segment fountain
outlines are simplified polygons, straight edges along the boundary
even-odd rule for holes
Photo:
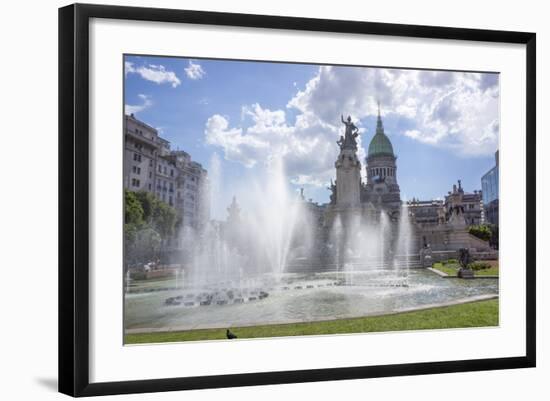
[[[125,279],[125,287],[126,293],[129,293],[130,289],[130,284],[131,280],[130,273],[130,269],[128,269],[126,270]]]
[[[179,234],[181,253],[178,262],[184,268],[174,274],[175,285],[163,292],[156,289],[139,296],[129,293],[129,275],[126,280],[127,291],[125,316],[127,327],[175,327],[183,329],[217,327],[334,319],[392,312],[470,297],[491,296],[498,292],[498,280],[469,280],[467,284],[458,285],[451,280],[442,280],[420,268],[420,259],[414,245],[415,232],[406,203],[395,197],[395,182],[388,178],[388,182],[370,172],[365,187],[360,183],[360,163],[355,155],[357,130],[349,118],[346,123],[346,136],[339,141],[341,152],[336,164],[338,178],[332,186],[331,204],[319,205],[305,200],[302,191],[299,195],[291,189],[282,158],[273,158],[267,162],[259,180],[243,180],[243,188],[230,188],[235,194],[223,220],[212,220],[197,228],[182,227]],[[211,163],[211,190],[212,210],[223,210],[220,201],[224,182],[219,157],[214,153]],[[395,167],[392,154],[386,153],[382,156],[391,160],[387,172]],[[386,194],[389,201],[384,204]]]

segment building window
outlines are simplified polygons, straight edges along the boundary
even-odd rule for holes
[[[149,161],[149,166],[152,167],[153,165],[153,161],[151,158]]]
[[[174,175],[174,171],[172,168],[170,171],[170,176],[173,177]]]
[[[133,178],[132,181],[132,186],[135,187],[139,187],[140,185],[140,180]]]
[[[134,153],[134,161],[141,162],[141,155],[137,153]]]

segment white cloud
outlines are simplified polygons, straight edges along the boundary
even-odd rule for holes
[[[238,162],[248,167],[269,163],[274,160],[283,160],[287,174],[296,185],[307,185],[319,187],[325,186],[334,175],[334,162],[338,153],[338,147],[336,141],[341,133],[338,127],[325,123],[314,115],[309,113],[304,113],[297,116],[294,125],[289,125],[286,120],[286,112],[282,110],[271,110],[262,108],[259,104],[243,107],[242,114],[246,127],[230,128],[228,118],[218,115],[212,116],[207,122],[205,130],[207,144],[223,147],[225,159]],[[360,157],[365,157],[364,150],[360,146]]]
[[[124,64],[125,68],[125,75],[129,74],[127,73],[132,73],[136,72],[134,67],[134,63],[126,61],[125,62]]]
[[[140,75],[143,79],[154,82],[158,84],[169,83],[174,88],[180,85],[181,81],[173,71],[166,70],[166,68],[162,65],[157,65],[151,64],[144,66],[135,67],[133,62],[125,62],[125,75],[131,73],[135,73]]]
[[[141,99],[142,103],[137,105],[130,105],[126,104],[125,107],[125,114],[136,114],[150,107],[153,103],[150,96],[142,94],[140,94],[137,96]]]
[[[197,80],[203,78],[203,77],[206,73],[200,64],[189,61],[189,65],[188,67],[184,69],[187,76],[189,78],[193,80]]]
[[[498,122],[498,79],[483,74],[322,66],[309,82],[288,101],[287,108],[298,111],[293,124],[289,123],[285,110],[270,110],[255,104],[242,107],[240,126],[232,128],[226,116],[214,115],[208,120],[205,130],[207,144],[222,147],[226,159],[239,162],[250,168],[279,157],[284,160],[288,176],[294,184],[321,187],[327,184],[334,175],[334,162],[339,151],[335,142],[343,130],[339,115],[351,115],[364,138],[370,140],[374,127],[364,126],[360,119],[377,114],[377,101],[382,102],[382,115],[398,119],[399,132],[389,132],[390,136],[401,135],[432,146],[450,149],[464,156],[488,155],[493,153],[497,147],[499,127]],[[366,154],[359,135],[358,156],[363,164]]]
[[[229,128],[229,123],[225,117],[216,114],[209,118],[206,124],[205,133],[207,143],[219,146],[223,148],[225,152],[225,157],[229,160],[238,161],[248,167],[253,167],[257,162],[262,153],[270,144],[251,135],[247,135],[243,134],[243,130],[239,128]]]
[[[288,107],[315,114],[328,123],[333,124],[341,113],[350,114],[354,118],[359,119],[374,115],[377,111],[376,102],[382,101],[382,114],[400,118],[407,128],[400,132],[391,132],[395,135],[404,135],[427,144],[453,149],[461,155],[471,156],[492,154],[498,146],[498,123],[495,130],[495,123],[499,117],[499,98],[498,77],[492,74],[365,68],[339,67],[324,66],[319,68],[317,75],[309,81],[304,90],[297,93],[288,103]]]

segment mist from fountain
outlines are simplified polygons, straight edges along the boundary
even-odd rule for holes
[[[341,220],[340,215],[337,215],[334,220],[330,233],[329,238],[329,245],[328,243],[329,252],[333,257],[332,263],[333,263],[337,272],[340,272],[343,266],[344,241],[343,234],[342,224]]]
[[[261,179],[251,184],[248,180],[246,188],[234,188],[238,198],[252,206],[246,208],[246,213],[240,213],[240,209],[236,201],[227,209],[228,215],[226,221],[209,221],[200,231],[187,226],[181,229],[180,235],[183,251],[182,260],[189,279],[183,282],[189,287],[216,287],[245,288],[258,286],[261,277],[268,275],[275,279],[285,272],[291,246],[301,243],[302,257],[308,260],[313,244],[312,226],[305,219],[304,201],[290,190],[282,161],[278,158],[270,161]],[[223,180],[219,159],[215,153],[211,161],[211,197],[213,210],[221,209],[221,205],[217,204],[221,198],[220,194]]]
[[[130,292],[130,281],[131,283],[130,271],[128,268],[125,275],[125,281],[126,287],[125,285],[126,293],[128,293]]]
[[[339,282],[343,285],[394,286],[406,286],[402,279],[408,277],[408,265],[411,252],[412,230],[407,208],[405,204],[401,211],[398,225],[392,223],[387,212],[382,210],[376,215],[367,218],[358,213],[338,214],[334,217],[327,246],[333,256],[332,258]]]
[[[273,158],[267,167],[266,178],[260,182],[256,182],[253,201],[254,207],[247,222],[247,229],[254,233],[254,237],[257,241],[254,245],[265,253],[264,259],[268,265],[268,272],[277,275],[284,273],[288,258],[290,246],[294,238],[296,223],[304,213],[303,202],[299,201],[296,194],[290,192],[282,158]],[[309,227],[301,227],[303,231]]]
[[[380,267],[386,267],[386,257],[387,257],[386,253],[390,250],[388,246],[390,242],[389,234],[390,224],[388,214],[383,210],[380,211],[379,231],[380,235],[379,242],[379,255],[378,255]]]
[[[289,264],[307,266],[315,257],[319,244],[314,232],[316,222],[308,210],[306,201],[291,190],[282,160],[277,158],[269,161],[261,178],[254,182],[246,181],[246,188],[232,188],[246,206],[242,214],[235,199],[227,209],[228,215],[225,221],[211,221],[199,230],[188,227],[182,228],[180,235],[184,252],[182,258],[185,274],[176,277],[176,286],[180,288],[179,279],[188,288],[258,288],[269,278],[271,283],[280,281]],[[398,225],[391,224],[387,211],[380,210],[378,214],[366,218],[359,213],[337,213],[328,232],[325,257],[317,260],[322,270],[335,270],[341,283],[353,285],[355,276],[368,272],[379,275],[388,274],[387,269],[400,270],[408,264],[411,251],[412,229],[405,202],[402,207]],[[211,161],[211,188],[212,210],[219,210],[223,180],[219,158],[215,153]]]
[[[412,247],[412,227],[409,214],[407,203],[403,201],[401,208],[398,228],[398,232],[394,262],[394,267],[402,267],[404,263],[408,270]]]

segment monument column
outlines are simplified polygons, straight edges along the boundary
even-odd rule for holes
[[[357,156],[357,145],[356,138],[358,135],[358,129],[351,121],[351,117],[348,116],[347,121],[344,120],[341,116],[342,123],[346,126],[344,136],[341,136],[337,143],[340,147],[340,153],[335,163],[336,171],[336,205],[341,206],[360,206],[360,197],[361,177],[360,179],[361,164]]]

